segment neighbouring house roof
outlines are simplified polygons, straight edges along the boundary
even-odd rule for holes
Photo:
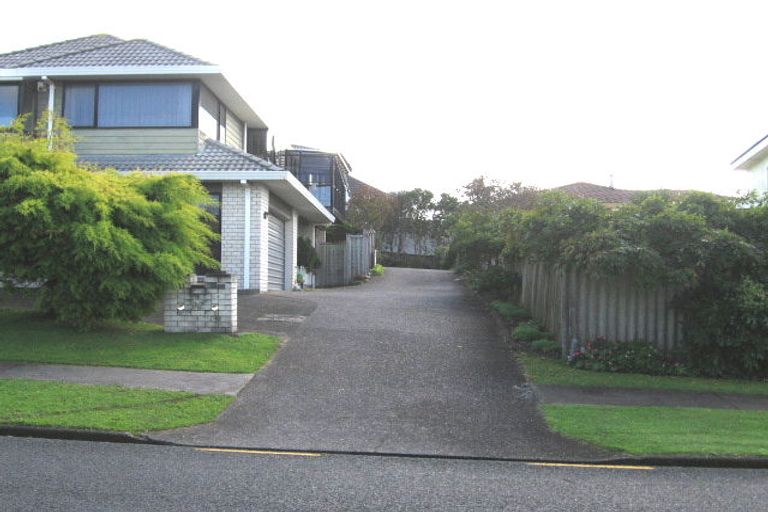
[[[751,170],[753,166],[757,164],[765,158],[768,153],[768,134],[756,142],[737,157],[731,162],[732,168],[736,170]]]
[[[595,200],[608,205],[619,205],[629,203],[636,195],[648,192],[653,192],[653,190],[629,190],[619,189],[583,182],[578,182],[551,189],[553,190],[560,191],[572,196],[582,198]],[[669,193],[675,196],[681,196],[695,191],[692,190],[680,190],[660,189],[659,192],[664,192]]]
[[[351,198],[361,194],[372,195],[377,195],[386,196],[390,194],[388,194],[349,175],[350,194]]]
[[[312,222],[327,223],[335,221],[333,215],[288,171],[265,160],[213,140],[207,139],[202,143],[198,152],[194,154],[130,155],[88,155],[80,158],[81,163],[101,168],[111,168],[123,172],[129,172],[138,170],[153,173],[179,172],[193,175],[204,181],[232,181],[247,180],[264,184],[289,204],[298,210],[301,215]]]
[[[22,50],[0,55],[0,67],[10,69],[32,67],[104,67],[127,66],[206,66],[212,64],[153,42],[141,39],[125,40],[109,35],[96,35]]]
[[[583,182],[574,183],[555,188],[552,190],[558,190],[575,197],[592,199],[609,204],[621,204],[630,202],[633,196],[640,191],[624,190]]]

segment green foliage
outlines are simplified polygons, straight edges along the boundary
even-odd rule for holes
[[[370,272],[372,276],[380,276],[384,274],[384,269],[383,265],[379,264],[377,264],[371,268]]]
[[[493,301],[491,305],[505,320],[512,321],[530,320],[530,315],[526,309],[518,305],[511,302],[499,301]]]
[[[535,352],[543,355],[549,357],[560,357],[562,350],[560,343],[554,340],[550,339],[538,339],[540,340],[535,340],[530,343],[531,349]]]
[[[316,269],[319,268],[322,263],[314,246],[312,245],[311,240],[305,237],[298,237],[297,254],[297,264],[306,268],[308,272],[312,272]]]
[[[514,340],[525,342],[532,342],[538,340],[551,338],[551,334],[543,331],[533,322],[527,322],[519,325],[513,329],[511,334]]]
[[[326,228],[326,242],[331,243],[336,243],[345,242],[347,234],[359,234],[360,230],[355,226],[351,224],[342,222],[338,222]]]
[[[640,287],[670,287],[677,291],[674,305],[682,314],[691,370],[708,375],[746,375],[754,377],[768,377],[768,302],[765,298],[768,287],[768,199],[753,194],[734,200],[697,192],[683,194],[661,191],[638,194],[630,204],[612,210],[595,201],[576,198],[553,192],[539,193],[526,202],[519,201],[506,209],[490,206],[504,204],[476,180],[468,195],[479,206],[463,208],[453,219],[451,251],[462,271],[483,268],[500,262],[535,261],[579,269],[596,278],[626,277]]]
[[[475,290],[492,298],[503,299],[514,297],[519,289],[521,281],[521,277],[519,273],[502,268],[498,266],[493,266],[486,270],[474,272],[470,279],[470,286]]]
[[[568,363],[573,367],[586,370],[608,372],[633,373],[653,375],[676,376],[685,375],[689,372],[684,366],[659,352],[654,345],[644,342],[608,342],[603,339],[599,339],[594,342],[588,342],[581,346],[569,356]]]
[[[182,286],[198,264],[213,268],[219,264],[209,256],[209,244],[216,236],[205,222],[211,217],[199,207],[210,200],[204,188],[194,177],[182,175],[149,176],[136,173],[126,177],[113,172],[90,171],[77,166],[75,154],[65,149],[48,150],[48,141],[29,138],[18,132],[0,134],[0,273],[9,282],[32,282],[42,284],[41,306],[61,320],[80,327],[88,327],[100,319],[137,319],[149,313],[168,289]]]

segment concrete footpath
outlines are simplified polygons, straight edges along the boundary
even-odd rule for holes
[[[739,410],[768,410],[768,396],[723,393],[662,390],[585,387],[572,387],[548,385],[538,385],[533,388],[536,397],[541,403],[552,404],[572,404],[657,407],[680,407],[726,409]]]
[[[198,394],[218,394],[235,395],[253,378],[253,374],[208,373],[183,371],[152,370],[125,368],[44,364],[0,363],[0,379],[27,379],[101,385],[118,385],[128,387],[190,392]]]

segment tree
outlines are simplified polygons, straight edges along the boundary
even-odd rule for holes
[[[63,142],[67,137],[60,137],[50,150],[49,141],[25,136],[19,126],[0,135],[0,273],[6,283],[36,283],[40,285],[40,306],[60,320],[85,329],[102,319],[136,320],[152,311],[167,290],[182,286],[198,264],[215,269],[219,264],[209,256],[210,243],[216,236],[206,224],[212,218],[200,207],[211,200],[198,180],[188,175],[150,176],[136,173],[125,177],[113,171],[96,171],[80,167],[73,152]]]

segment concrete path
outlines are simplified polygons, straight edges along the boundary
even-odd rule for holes
[[[256,314],[265,323],[270,301],[280,305],[288,340],[277,355],[242,391],[234,405],[213,424],[159,433],[156,438],[193,444],[300,450],[315,450],[523,458],[600,458],[608,453],[549,433],[508,347],[497,335],[493,321],[479,304],[473,302],[452,272],[388,268],[385,275],[361,286],[297,293],[265,294],[253,300],[264,305]],[[284,321],[295,315],[306,317],[303,322]]]
[[[542,403],[561,404],[586,404],[599,405],[686,407],[749,410],[768,410],[768,396],[745,395],[722,393],[706,393],[679,391],[578,387],[570,387],[547,385],[537,385],[534,390],[537,397]]]
[[[235,395],[253,378],[253,374],[237,374],[135,369],[127,368],[38,364],[0,363],[0,379],[25,379],[69,382],[73,383],[107,385],[118,385],[129,387],[191,392],[199,394],[220,394]]]

